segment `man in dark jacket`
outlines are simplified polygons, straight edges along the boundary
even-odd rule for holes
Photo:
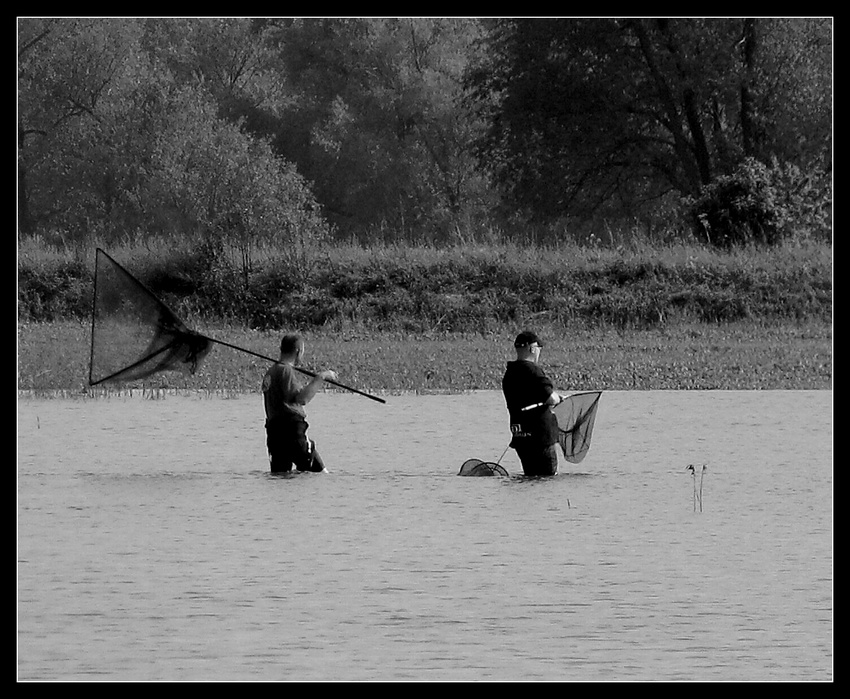
[[[556,475],[558,471],[558,431],[557,420],[550,408],[563,400],[555,390],[552,382],[538,365],[540,353],[543,344],[535,333],[526,331],[519,334],[515,340],[516,360],[508,362],[502,382],[502,387],[509,413],[512,436],[511,447],[515,449],[527,476],[547,476]]]

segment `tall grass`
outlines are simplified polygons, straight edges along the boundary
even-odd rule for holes
[[[241,323],[253,329],[316,328],[355,331],[359,329],[419,333],[486,332],[507,326],[533,325],[632,328],[655,327],[680,320],[712,323],[745,320],[764,322],[786,319],[830,320],[832,311],[832,248],[823,244],[788,244],[771,248],[751,247],[720,251],[695,244],[634,242],[618,246],[563,244],[556,246],[524,246],[501,242],[444,246],[340,243],[309,247],[256,247],[249,252],[226,246],[213,258],[185,239],[110,249],[109,253],[177,311],[190,317]],[[19,320],[30,321],[83,318],[89,314],[95,249],[56,250],[36,241],[24,241],[19,247]]]

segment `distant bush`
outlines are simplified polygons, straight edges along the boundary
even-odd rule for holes
[[[687,202],[689,212],[694,221],[697,238],[711,245],[723,248],[752,243],[772,245],[788,240],[813,237],[826,238],[831,237],[831,187],[826,173],[816,172],[805,174],[796,166],[774,162],[769,166],[754,159],[746,159],[733,174],[719,177],[703,189],[699,197]]]

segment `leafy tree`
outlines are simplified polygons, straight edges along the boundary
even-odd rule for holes
[[[121,173],[108,172],[119,153],[112,137],[121,124],[113,119],[126,98],[124,87],[134,84],[141,70],[133,55],[138,36],[138,26],[134,21],[112,20],[23,19],[19,23],[19,90],[18,113],[19,141],[19,220],[22,233],[59,228],[77,236],[94,221],[106,219],[119,206],[122,196]]]
[[[257,71],[225,69],[215,61],[237,45],[247,24],[210,24],[211,35],[188,31],[177,36],[195,37],[208,53],[186,53],[174,35],[163,38],[162,29],[180,27],[125,19],[117,20],[25,20],[20,27],[19,173],[22,233],[56,231],[77,241],[181,234],[202,237],[213,251],[229,241],[241,250],[247,267],[252,245],[261,240],[300,241],[325,234],[325,227],[306,181],[265,142],[219,116],[223,103],[249,93],[262,102],[263,91],[248,77]],[[236,58],[235,65],[248,65],[250,61]],[[262,55],[247,48],[246,56]]]
[[[310,19],[273,22],[270,37],[280,52],[282,76],[290,93],[290,107],[284,110],[274,144],[281,154],[297,163],[300,171],[315,184],[316,195],[334,226],[344,234],[446,237],[489,203],[486,183],[478,172],[470,147],[476,126],[461,105],[463,72],[479,31],[477,21],[446,19]]]
[[[479,155],[511,202],[538,218],[648,215],[664,195],[695,197],[720,175],[731,174],[747,156],[793,158],[799,166],[829,150],[829,26],[823,22],[799,24],[794,20],[708,19],[499,19],[489,26],[488,51],[468,75],[467,84],[489,128],[479,144]],[[796,96],[801,92],[809,97],[808,106]]]
[[[150,197],[159,207],[157,219],[163,231],[177,220],[183,232],[189,232],[213,252],[227,245],[236,246],[242,253],[245,274],[250,270],[251,251],[258,243],[269,242],[303,245],[326,235],[326,227],[307,184],[292,165],[275,156],[268,142],[257,138],[248,138],[238,126],[216,118],[214,100],[195,91],[184,89],[174,96],[161,132],[153,143],[151,159],[153,176]]]
[[[289,104],[284,82],[278,72],[277,54],[268,43],[267,32],[253,20],[236,18],[166,18],[145,20],[144,45],[147,51],[161,61],[178,85],[200,87],[214,99],[220,115],[233,122],[244,121],[249,131],[269,135],[269,123]]]
[[[495,222],[497,194],[489,178],[498,183],[502,218],[549,222],[567,217],[666,220],[683,195],[692,204],[734,189],[710,186],[724,177],[743,183],[769,181],[770,202],[782,202],[782,232],[804,218],[811,231],[822,230],[831,199],[831,22],[827,19],[447,19],[31,18],[18,21],[19,232],[77,240],[181,234],[203,237],[215,249],[231,242],[249,260],[251,247],[261,241],[323,236],[327,221],[342,236],[446,240]],[[731,202],[715,202],[714,211],[733,210]]]
[[[743,111],[745,101],[750,104],[750,135],[744,134],[744,154],[767,163],[774,158],[806,168],[831,169],[832,128],[832,27],[830,18],[797,18],[793,19],[744,19],[745,69],[748,73],[744,85],[749,94],[741,97]]]

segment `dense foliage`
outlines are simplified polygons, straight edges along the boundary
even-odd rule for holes
[[[18,20],[18,234],[72,246],[190,238],[213,258],[235,250],[249,271],[256,249],[269,244],[300,249],[318,240],[463,242],[483,238],[557,242],[594,235],[611,226],[666,237],[695,235],[718,244],[831,235],[832,25],[830,19],[431,19],[49,18],[23,18]]]
[[[831,205],[831,25],[824,20],[688,19],[564,19],[545,21],[509,19],[493,22],[488,51],[467,77],[488,128],[477,146],[510,203],[535,218],[640,219],[675,225],[668,203],[700,199],[703,205],[729,206],[727,187],[712,187],[720,178],[734,178],[741,197],[756,197],[767,209],[771,207],[749,175],[755,164],[786,175],[780,195],[817,182],[820,208]],[[753,236],[717,230],[719,240],[766,239],[756,222],[742,215],[735,225],[755,223]],[[763,211],[764,216],[806,215],[785,201],[783,212]],[[819,234],[829,230],[827,221],[805,232]],[[689,221],[704,212],[685,209]],[[798,169],[796,178],[788,179],[788,165]],[[780,178],[768,172],[775,190]]]
[[[711,324],[745,321],[757,324],[791,320],[828,324],[832,315],[831,251],[824,245],[750,248],[727,252],[705,250],[697,245],[685,246],[581,249],[574,245],[539,250],[515,246],[369,246],[336,245],[318,247],[296,258],[268,249],[250,277],[244,277],[233,264],[211,264],[205,255],[186,248],[149,251],[142,249],[113,251],[116,257],[183,318],[210,322],[225,321],[258,331],[285,328],[395,332],[484,333],[531,324],[563,329],[583,327],[635,329],[669,327],[685,322]],[[82,263],[64,256],[50,257],[29,245],[22,256],[19,277],[19,317],[26,322],[46,322],[75,319],[84,323],[90,318],[93,280],[93,254]]]

